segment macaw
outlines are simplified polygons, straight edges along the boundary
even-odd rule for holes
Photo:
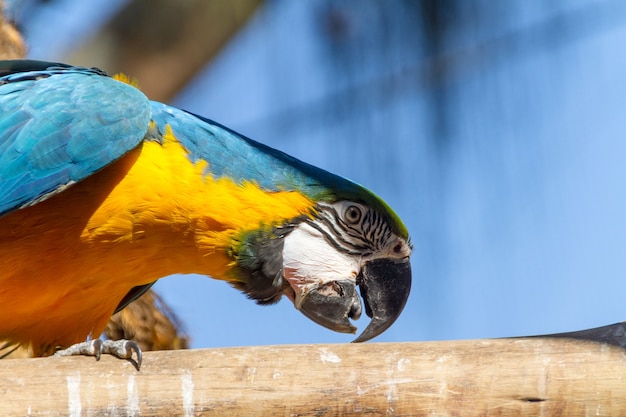
[[[355,289],[358,285],[370,323],[355,341],[366,341],[382,333],[399,317],[408,297],[411,281],[410,257],[412,248],[405,224],[383,200],[362,186],[245,137],[213,121],[149,99],[124,77],[110,77],[99,69],[32,60],[0,61],[0,339],[31,347],[36,355],[46,355],[75,344],[97,357],[104,347],[98,338],[110,317],[144,292],[158,279],[173,274],[197,273],[228,282],[261,305],[274,304],[285,295],[300,312],[317,323],[337,332],[356,333],[352,321],[361,315],[361,301]],[[126,354],[112,348],[106,351],[125,358],[137,348],[124,346]]]

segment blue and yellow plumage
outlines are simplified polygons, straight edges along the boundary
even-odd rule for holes
[[[360,285],[372,322],[361,339],[368,339],[383,331],[398,317],[407,298],[410,281],[408,232],[400,220],[380,198],[358,185],[244,137],[212,121],[147,99],[138,89],[96,70],[36,61],[7,61],[0,63],[0,307],[0,337],[32,347],[38,355],[99,335],[111,314],[163,276],[178,273],[199,273],[227,281],[261,303],[275,302],[284,295],[293,300],[296,307],[318,323],[338,331],[355,331],[347,319],[360,315],[360,303],[353,289]]]

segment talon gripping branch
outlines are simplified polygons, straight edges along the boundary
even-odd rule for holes
[[[400,219],[381,199],[363,187],[242,136],[210,120],[148,99],[138,89],[96,70],[46,62],[24,60],[0,62],[0,337],[13,343],[30,346],[41,356],[101,334],[110,316],[147,290],[158,278],[177,273],[198,273],[229,282],[259,304],[272,304],[285,295],[297,309],[316,322],[334,331],[355,333],[351,320],[360,318],[361,301],[355,289],[358,285],[370,323],[356,341],[365,341],[385,331],[400,315],[409,293],[411,279],[409,234]]]

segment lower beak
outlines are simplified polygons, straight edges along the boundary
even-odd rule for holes
[[[300,311],[306,316],[317,323],[325,327],[338,332],[347,333],[356,333],[356,327],[352,325],[349,319],[357,320],[361,314],[361,304],[355,288],[355,282],[347,280],[333,281],[311,290],[304,297],[300,305]]]
[[[377,259],[366,263],[357,279],[357,284],[349,280],[333,281],[311,290],[304,296],[300,305],[300,311],[312,320],[321,325],[335,331],[346,333],[356,333],[356,327],[351,324],[350,319],[357,320],[361,314],[361,303],[356,291],[356,284],[360,286],[360,292],[364,300],[366,313],[372,320],[362,334],[357,337],[353,342],[364,342],[377,336],[390,327],[397,320],[405,305],[410,291],[411,281],[411,272],[409,258],[401,260]]]

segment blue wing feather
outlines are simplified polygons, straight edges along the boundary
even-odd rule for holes
[[[108,77],[98,70],[35,62],[35,66],[48,66],[30,71],[20,68],[23,72],[13,73],[0,68],[0,96],[0,215],[37,202],[61,190],[66,186],[82,180],[119,158],[139,144],[147,131],[150,119],[150,106],[146,97],[138,89]]]

